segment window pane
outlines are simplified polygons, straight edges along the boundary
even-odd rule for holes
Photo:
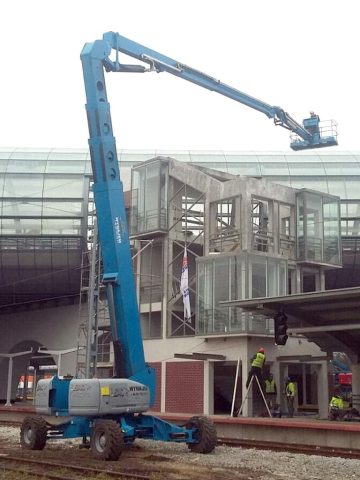
[[[41,198],[43,193],[43,183],[44,179],[43,175],[22,175],[20,174],[16,175],[10,174],[5,175],[5,180],[3,196],[6,197],[34,197]]]

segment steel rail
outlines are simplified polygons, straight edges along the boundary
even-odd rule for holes
[[[218,439],[218,445],[236,447],[277,451],[285,451],[295,453],[332,457],[340,457],[345,458],[360,459],[360,450],[356,450],[333,447],[328,447],[305,444],[290,444],[286,443],[256,440],[240,439],[222,437]]]
[[[32,465],[36,466],[51,467],[64,470],[68,470],[73,473],[87,473],[107,475],[112,477],[133,479],[138,480],[150,480],[152,476],[131,473],[126,471],[117,471],[105,469],[101,469],[90,467],[74,465],[66,463],[61,463],[39,459],[31,459],[20,456],[8,455],[4,454],[0,456],[1,464],[8,462],[8,463],[13,462]],[[33,475],[42,476],[45,474],[43,473],[28,471],[17,467],[11,468],[1,465],[1,468],[5,468],[8,470],[12,470]],[[71,477],[52,474],[47,471],[46,474],[46,478],[50,478],[58,480],[67,480]]]

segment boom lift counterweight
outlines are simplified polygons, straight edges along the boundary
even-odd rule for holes
[[[187,443],[190,450],[200,453],[209,453],[214,449],[217,441],[215,428],[210,420],[204,416],[193,417],[183,426],[175,425],[153,416],[144,414],[155,402],[155,372],[145,361],[141,333],[129,238],[126,221],[124,198],[105,80],[105,71],[141,73],[152,71],[169,73],[230,98],[263,113],[274,120],[275,124],[290,130],[296,136],[291,145],[293,149],[315,148],[336,145],[336,134],[322,135],[319,117],[314,114],[300,125],[281,108],[269,105],[222,83],[214,78],[114,33],[108,32],[99,40],[85,44],[81,54],[87,103],[86,107],[89,130],[89,143],[94,183],[93,189],[104,270],[103,282],[107,287],[107,295],[115,357],[114,367],[116,379],[72,379],[56,377],[38,382],[36,393],[36,416],[26,417],[21,428],[21,443],[24,448],[42,450],[48,438],[59,438],[90,437],[90,447],[95,457],[104,460],[117,460],[124,446],[139,438]],[[133,57],[149,66],[123,64],[119,62],[119,52]],[[55,426],[46,422],[41,415],[64,416],[64,422]],[[116,53],[114,61],[109,57],[113,49]]]

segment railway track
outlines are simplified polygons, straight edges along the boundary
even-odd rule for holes
[[[261,441],[244,439],[235,439],[222,437],[218,439],[218,445],[266,450],[280,451],[310,455],[315,455],[331,457],[338,457],[356,459],[360,460],[360,450],[353,450],[338,448],[297,444],[286,444],[277,442]]]
[[[100,469],[57,462],[38,459],[25,458],[21,456],[7,455],[2,454],[0,457],[0,468],[2,471],[13,472],[18,474],[29,475],[36,477],[54,480],[77,480],[85,477],[89,478],[95,478],[100,474],[102,479],[107,478],[137,480],[151,480],[151,475],[137,474],[125,471],[124,472],[112,470],[105,468]]]

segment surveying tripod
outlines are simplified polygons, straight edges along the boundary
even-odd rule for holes
[[[269,417],[272,417],[270,410],[268,405],[258,378],[256,375],[253,375],[250,381],[246,391],[246,394],[243,400],[240,408],[237,414],[239,417],[241,413],[246,400],[248,399],[248,395],[253,383],[254,379],[255,378],[260,392],[265,405],[269,415]]]

